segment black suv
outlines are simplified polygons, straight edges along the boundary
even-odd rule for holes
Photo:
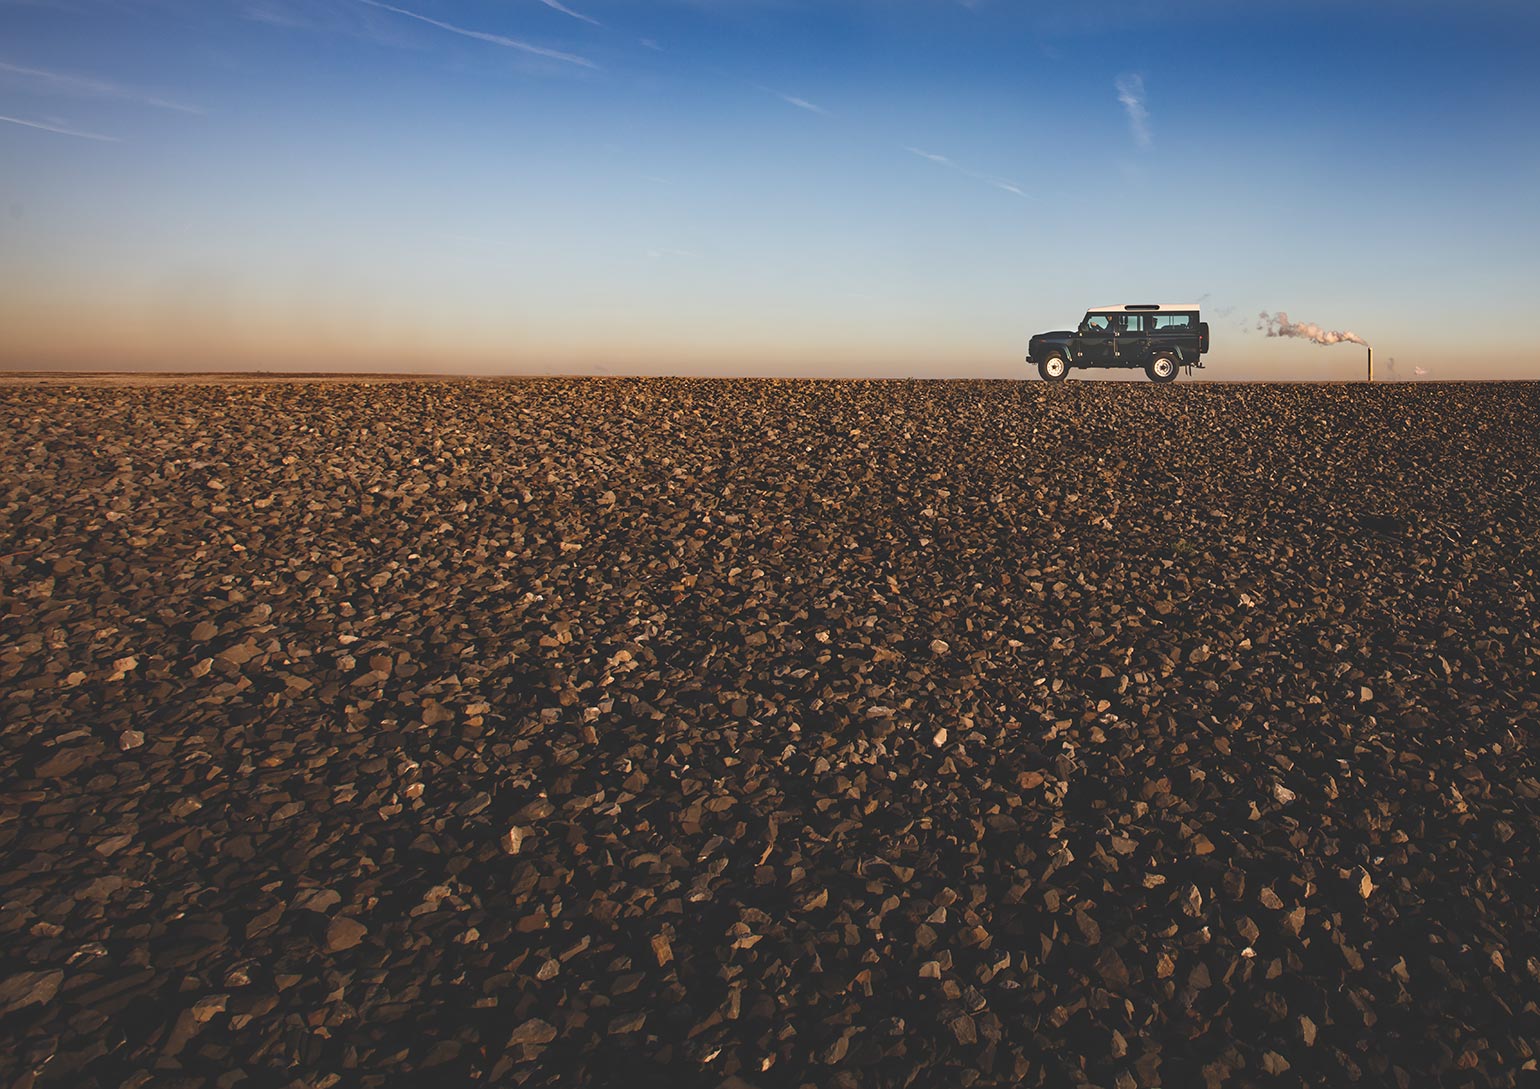
[[[1174,381],[1179,367],[1204,367],[1200,357],[1210,349],[1208,323],[1200,321],[1198,305],[1132,304],[1089,309],[1076,331],[1052,331],[1031,337],[1027,360],[1036,365],[1043,381],[1062,381],[1072,367],[1092,368],[1143,368],[1151,381],[1162,383]]]

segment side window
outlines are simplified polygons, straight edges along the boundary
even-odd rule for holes
[[[1105,333],[1109,331],[1110,325],[1110,319],[1108,315],[1102,314],[1087,315],[1084,324],[1085,331],[1091,333]]]
[[[1192,327],[1192,315],[1188,313],[1154,314],[1154,326],[1155,330],[1190,331]]]
[[[1125,335],[1139,335],[1144,333],[1148,330],[1147,321],[1148,316],[1144,314],[1125,313],[1118,316],[1119,332]]]

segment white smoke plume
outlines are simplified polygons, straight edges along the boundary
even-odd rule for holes
[[[1273,316],[1264,311],[1260,313],[1256,329],[1264,331],[1268,337],[1302,338],[1321,345],[1331,345],[1339,343],[1353,343],[1368,346],[1368,342],[1356,333],[1349,331],[1331,331],[1310,323],[1299,323],[1291,321],[1286,313],[1281,311]]]

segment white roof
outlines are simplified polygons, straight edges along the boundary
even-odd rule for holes
[[[1093,307],[1087,312],[1122,312],[1130,310],[1142,312],[1167,311],[1198,311],[1200,308],[1198,303],[1190,304],[1124,304]]]

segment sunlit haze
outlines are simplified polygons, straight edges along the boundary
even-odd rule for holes
[[[1529,3],[1118,3],[1030,5],[993,0],[669,0],[648,4],[615,0],[0,0],[0,366],[7,369],[344,370],[479,373],[1023,377],[1028,336],[1072,325],[1092,304],[1199,300],[1214,332],[1207,379],[1337,379],[1364,373],[1364,347],[1267,335],[1263,312],[1358,335],[1374,347],[1378,375],[1404,379],[1540,377],[1527,319],[1540,286],[1539,12]]]

